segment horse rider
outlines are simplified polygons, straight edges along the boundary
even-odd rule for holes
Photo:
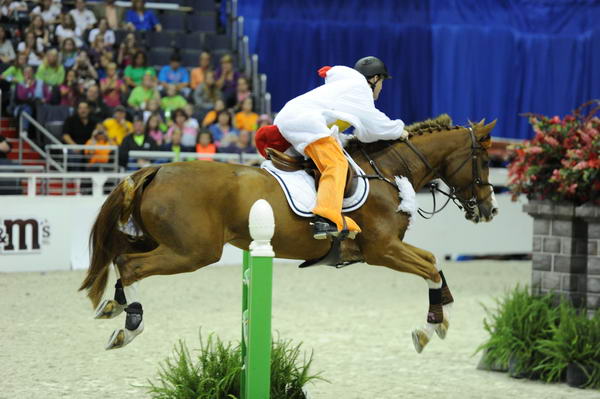
[[[354,135],[359,141],[367,143],[379,140],[393,140],[408,137],[402,119],[392,120],[374,106],[374,101],[379,97],[384,79],[391,78],[384,63],[376,57],[368,56],[357,61],[354,69],[344,66],[324,67],[319,70],[319,75],[325,79],[325,84],[289,101],[277,115],[273,125],[262,127],[257,133],[257,146],[264,156],[264,150],[258,142],[265,142],[264,137],[268,137],[274,142],[285,142],[284,147],[276,148],[282,152],[291,145],[297,152],[311,158],[321,173],[318,189],[316,207],[311,211],[317,216],[313,222],[313,234],[315,239],[325,239],[329,237],[336,237],[343,231],[352,239],[362,230],[350,217],[342,216],[342,208],[348,164],[337,136],[340,126],[343,130],[351,125],[354,127]],[[288,141],[281,140],[281,136]]]

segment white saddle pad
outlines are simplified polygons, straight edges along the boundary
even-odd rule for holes
[[[273,175],[280,185],[292,210],[298,215],[302,217],[313,217],[312,209],[315,207],[317,194],[315,186],[314,178],[304,171],[287,172],[279,170],[273,165],[271,161],[266,161],[262,163],[261,167]],[[344,213],[353,211],[358,209],[366,202],[369,191],[369,183],[367,179],[363,178],[358,178],[356,191],[352,196],[344,199],[342,212]],[[348,154],[344,151],[344,153],[354,170],[355,175],[365,175],[364,171],[352,160]]]

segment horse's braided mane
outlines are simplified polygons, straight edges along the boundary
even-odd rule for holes
[[[414,123],[405,127],[405,129],[409,134],[409,138],[422,135],[426,133],[432,133],[451,130],[460,128],[460,126],[453,125],[451,117],[447,114],[441,114],[434,118]],[[381,147],[387,147],[391,142],[383,140],[368,144],[362,144],[372,150],[377,150]],[[347,143],[346,148],[349,153],[358,149],[362,145],[357,139],[353,139]]]
[[[451,117],[447,114],[442,114],[432,119],[428,119],[424,121],[414,123],[404,128],[409,132],[409,137],[417,136],[426,133],[430,133],[455,129],[460,127],[453,125]]]

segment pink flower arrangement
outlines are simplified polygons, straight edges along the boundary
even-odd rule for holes
[[[546,199],[572,202],[578,205],[589,202],[600,205],[600,118],[596,115],[600,110],[600,101],[596,100],[583,105],[562,119],[558,116],[550,118],[540,115],[526,114],[535,133],[534,138],[512,148],[512,160],[509,166],[509,185],[515,200],[521,193],[532,199]],[[583,110],[592,107],[591,111],[584,115]]]

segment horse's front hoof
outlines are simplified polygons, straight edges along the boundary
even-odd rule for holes
[[[414,346],[417,353],[421,353],[424,348],[428,343],[430,339],[429,338],[426,332],[420,329],[417,329],[412,332],[412,337]]]
[[[137,336],[143,332],[143,320],[136,330],[130,330],[126,328],[122,329],[116,329],[112,334],[105,348],[107,350],[118,349],[123,347],[130,343]]]
[[[105,299],[96,309],[94,319],[111,319],[117,316],[122,313],[126,306],[127,305],[122,305],[113,299]]]
[[[449,322],[447,318],[444,318],[444,320],[436,326],[435,331],[436,333],[440,339],[445,339],[446,337],[449,326]]]

